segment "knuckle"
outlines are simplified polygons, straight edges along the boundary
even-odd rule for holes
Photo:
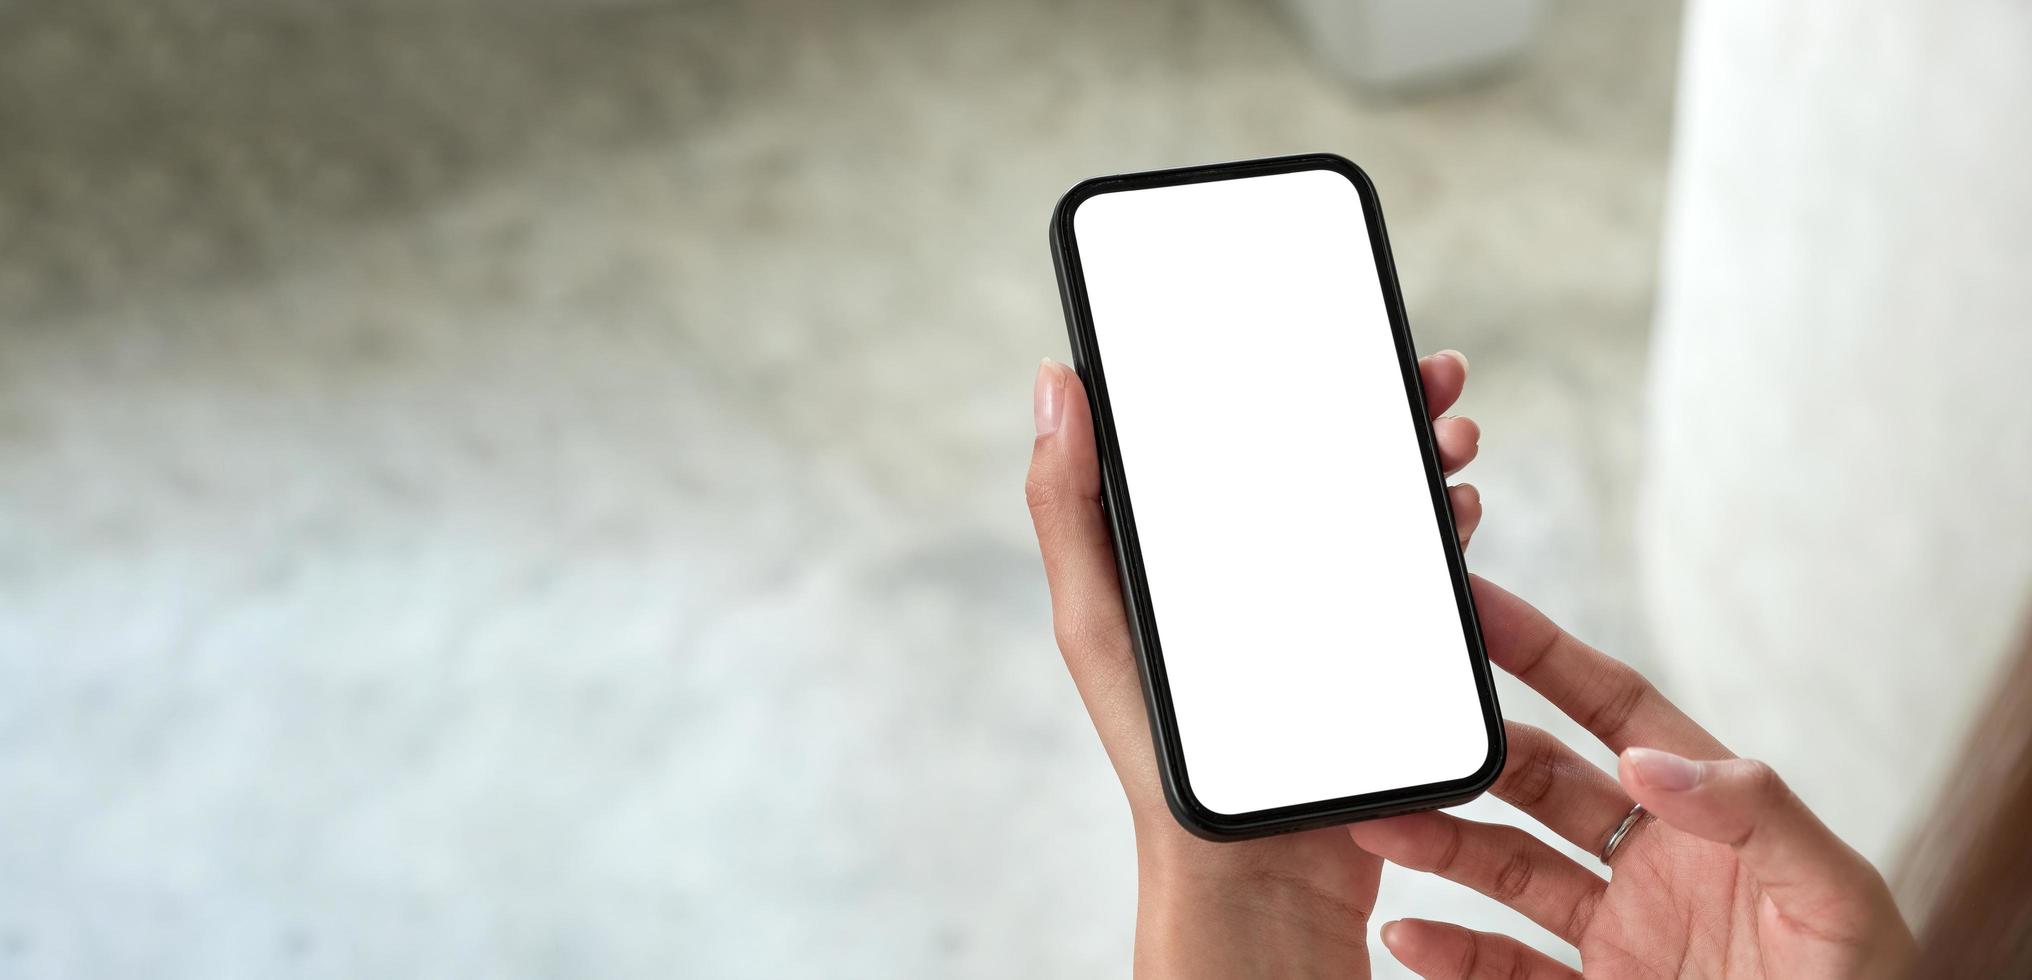
[[[1063,653],[1080,649],[1084,644],[1085,629],[1070,617],[1060,616],[1054,618],[1053,627],[1055,641]]]
[[[1553,661],[1565,644],[1574,642],[1571,637],[1555,624],[1543,622],[1543,631],[1528,643],[1528,652],[1517,660],[1515,675],[1528,684],[1533,682],[1535,675]]]
[[[1459,823],[1455,820],[1448,819],[1440,825],[1445,828],[1440,839],[1440,852],[1432,867],[1433,873],[1446,876],[1455,869],[1464,848],[1465,836]]]
[[[1557,744],[1545,731],[1517,724],[1512,729],[1513,744],[1522,743],[1523,753],[1513,757],[1513,764],[1505,768],[1495,788],[1497,796],[1522,810],[1529,811],[1543,803],[1554,789],[1558,772]]]
[[[1786,802],[1790,795],[1789,788],[1780,775],[1768,764],[1760,760],[1744,760],[1742,777],[1751,795],[1760,805],[1769,806]]]
[[[1590,890],[1578,900],[1570,911],[1565,926],[1564,937],[1575,940],[1586,935],[1601,901],[1601,892],[1597,890]]]
[[[1481,940],[1471,934],[1463,944],[1456,975],[1466,978],[1474,978],[1488,975],[1479,972],[1481,965]]]
[[[1119,606],[1089,604],[1076,611],[1054,615],[1053,621],[1054,637],[1062,653],[1070,660],[1105,655],[1111,658],[1127,660],[1132,656],[1126,618]]]
[[[1595,689],[1601,694],[1583,722],[1583,727],[1607,742],[1616,743],[1653,691],[1648,682],[1629,667],[1619,664],[1605,670]]]
[[[1053,484],[1036,472],[1034,468],[1025,481],[1025,495],[1027,506],[1035,518],[1053,509],[1061,494]]]
[[[1761,828],[1765,826],[1770,815],[1782,810],[1791,804],[1791,792],[1781,777],[1766,763],[1756,760],[1742,760],[1739,764],[1737,778],[1747,801],[1747,810],[1737,815],[1743,824],[1742,832],[1728,845],[1739,852],[1752,848]]]
[[[1472,980],[1522,980],[1530,975],[1530,964],[1515,951],[1485,936],[1470,934],[1461,958],[1459,976]]]
[[[1063,653],[1075,654],[1098,647],[1102,639],[1102,631],[1092,622],[1090,617],[1082,615],[1061,615],[1054,617],[1053,625],[1056,642]]]
[[[1537,873],[1536,863],[1526,854],[1520,851],[1512,854],[1498,871],[1490,885],[1490,896],[1508,904],[1528,892]]]
[[[1033,462],[1025,480],[1025,499],[1034,520],[1039,526],[1081,519],[1090,513],[1097,516],[1101,513],[1102,499],[1098,487],[1078,487],[1076,477],[1059,471],[1059,467]]]

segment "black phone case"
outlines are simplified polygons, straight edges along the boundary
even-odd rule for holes
[[[1504,765],[1506,749],[1503,725],[1423,396],[1408,325],[1373,183],[1357,165],[1335,154],[1316,153],[1093,178],[1074,185],[1058,202],[1051,220],[1049,238],[1076,369],[1084,384],[1095,425],[1103,482],[1103,499],[1167,800],[1178,823],[1197,836],[1216,841],[1241,840],[1459,804],[1480,795],[1494,782]],[[1463,779],[1232,815],[1219,814],[1201,805],[1192,792],[1177,734],[1158,632],[1148,593],[1131,501],[1117,444],[1104,369],[1097,349],[1072,222],[1077,206],[1093,196],[1111,192],[1303,171],[1328,170],[1348,178],[1360,196],[1437,520],[1443,531],[1444,547],[1487,731],[1489,753],[1481,769]]]

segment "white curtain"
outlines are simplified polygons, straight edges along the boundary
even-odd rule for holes
[[[1699,3],[1688,12],[1656,342],[1640,536],[1648,610],[1669,690],[1741,753],[1770,759],[1837,830],[1883,865],[1895,859],[1905,834],[1922,822],[1974,706],[2032,599],[2032,66],[2032,4],[2017,2]]]

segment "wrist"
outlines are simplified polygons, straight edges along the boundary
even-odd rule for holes
[[[1192,837],[1167,819],[1163,827],[1138,827],[1139,885],[1136,952],[1138,974],[1156,976],[1368,976],[1367,927],[1374,886],[1371,880],[1366,893],[1331,861],[1294,860],[1288,841],[1215,843]]]
[[[1202,875],[1164,880],[1146,880],[1138,901],[1135,949],[1136,975],[1158,977],[1369,977],[1366,914],[1333,901],[1301,881],[1245,876],[1220,883]]]

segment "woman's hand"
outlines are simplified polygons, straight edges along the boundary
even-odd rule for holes
[[[1045,564],[1059,646],[1128,798],[1136,832],[1139,863],[1137,972],[1165,976],[1323,975],[1368,976],[1366,926],[1375,898],[1381,862],[1359,848],[1341,827],[1238,843],[1213,844],[1193,837],[1174,821],[1164,800],[1107,526],[1101,510],[1101,485],[1090,412],[1081,382],[1069,368],[1046,360],[1040,367],[1035,386],[1036,441],[1026,489]],[[1428,407],[1435,416],[1452,405],[1465,385],[1467,361],[1451,351],[1419,361]],[[1480,433],[1472,421],[1441,417],[1433,423],[1443,467],[1451,474],[1472,459]],[[1449,491],[1463,544],[1480,519],[1480,500],[1471,486]]]
[[[1588,976],[1708,976],[1806,978],[1906,975],[1915,954],[1912,938],[1879,874],[1817,819],[1767,765],[1736,757],[1632,669],[1574,639],[1525,602],[1478,578],[1473,590],[1490,657],[1620,754],[1619,774],[1614,779],[1541,729],[1508,724],[1509,758],[1493,792],[1580,848],[1599,854],[1636,802],[1648,811],[1614,852],[1608,881],[1522,830],[1427,812],[1351,826],[1346,830],[1365,850],[1410,869],[1435,873],[1502,901],[1574,946]],[[1425,978],[1559,978],[1576,976],[1568,967],[1511,938],[1432,921],[1404,920],[1384,926],[1383,941],[1398,959]]]

